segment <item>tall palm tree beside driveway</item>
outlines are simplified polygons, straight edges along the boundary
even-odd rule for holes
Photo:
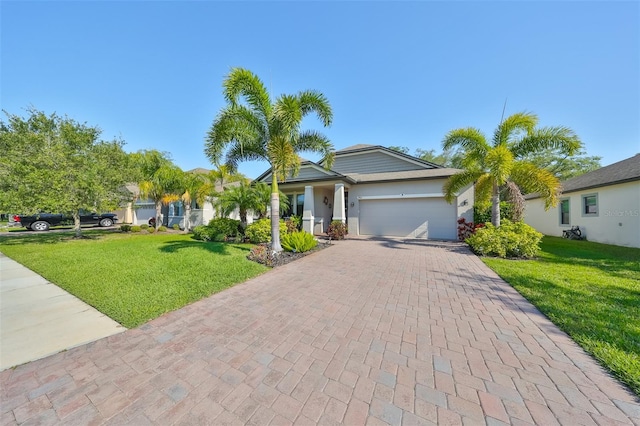
[[[249,70],[241,68],[233,68],[223,82],[223,92],[227,105],[222,109],[214,120],[205,140],[205,153],[213,164],[221,164],[223,157],[225,165],[235,171],[240,161],[265,160],[270,164],[272,173],[271,196],[271,223],[272,251],[277,252],[282,251],[279,233],[279,198],[278,181],[297,174],[301,163],[298,152],[315,152],[324,155],[326,167],[331,167],[333,159],[333,146],[327,137],[314,130],[301,130],[301,124],[305,116],[314,113],[326,128],[331,124],[333,116],[330,104],[322,93],[311,90],[301,91],[294,95],[283,94],[273,100],[262,81]]]
[[[480,130],[471,127],[452,130],[445,137],[441,145],[445,151],[458,147],[463,154],[464,171],[449,178],[443,188],[446,200],[452,203],[457,192],[468,185],[475,183],[476,201],[481,205],[491,203],[492,209],[492,222],[495,227],[500,227],[500,192],[507,187],[516,185],[520,193],[539,193],[544,200],[546,209],[557,204],[561,188],[559,180],[550,172],[524,160],[527,155],[548,148],[556,149],[567,155],[572,155],[582,147],[580,139],[570,128],[561,126],[537,128],[538,117],[533,113],[520,112],[512,115],[503,120],[495,130],[490,143]]]

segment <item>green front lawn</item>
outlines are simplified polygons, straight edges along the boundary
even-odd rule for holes
[[[267,270],[268,268],[245,259],[252,245],[244,244],[228,244],[197,241],[184,234],[156,234],[116,233],[103,230],[83,231],[87,239],[72,239],[72,233],[47,233],[18,236],[0,236],[0,251],[68,291],[128,328],[137,326],[164,313],[181,307],[253,277]]]
[[[544,236],[541,246],[542,250],[537,260],[508,260],[493,258],[483,258],[484,262],[508,282],[588,352],[614,373],[620,380],[629,385],[636,394],[640,395],[640,249],[630,248]]]

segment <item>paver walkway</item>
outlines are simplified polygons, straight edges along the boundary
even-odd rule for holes
[[[524,299],[460,244],[387,240],[348,240],[155,320],[139,328],[0,373],[3,423],[126,424],[274,424],[370,424],[541,424],[640,424],[640,405],[634,395],[608,375],[598,365]]]
[[[49,282],[41,276],[0,253],[0,370],[38,359],[127,330],[110,318],[59,287]]]

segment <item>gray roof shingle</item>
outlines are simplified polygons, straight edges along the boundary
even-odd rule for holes
[[[562,183],[563,193],[567,193],[587,189],[612,185],[636,180],[640,180],[640,154],[636,154],[635,156],[567,180]]]

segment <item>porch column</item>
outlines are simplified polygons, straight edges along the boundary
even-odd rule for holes
[[[313,186],[305,186],[304,201],[303,213],[302,218],[302,226],[303,230],[313,235],[314,229],[314,191]]]
[[[346,222],[345,211],[345,204],[344,183],[336,183],[335,186],[334,195],[333,216],[333,220],[338,220],[344,223]]]
[[[128,202],[125,211],[125,217],[122,219],[125,219],[121,222],[126,223],[133,223],[133,211],[132,202]]]

